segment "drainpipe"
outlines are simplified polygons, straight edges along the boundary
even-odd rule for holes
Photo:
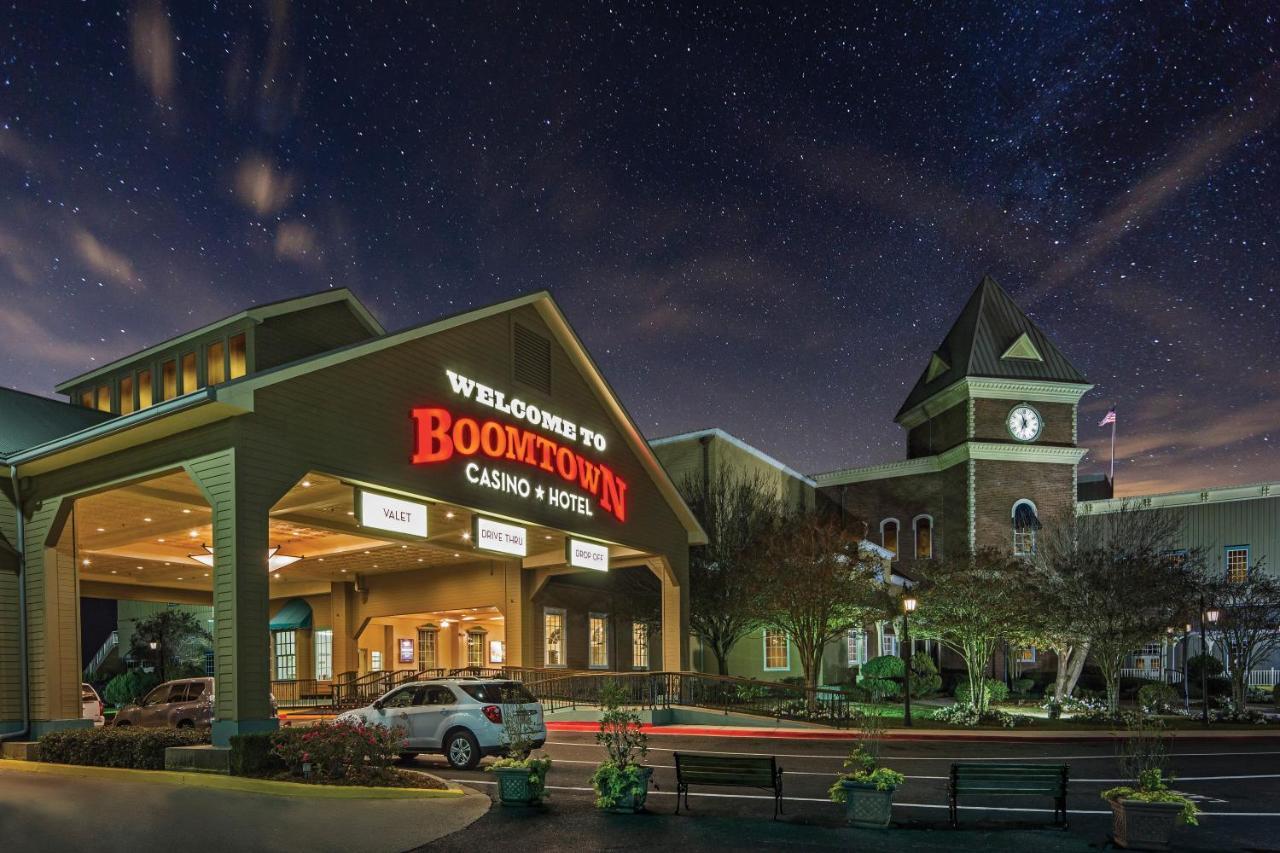
[[[25,522],[16,465],[10,464],[9,471],[16,511],[16,531],[18,558],[17,580],[18,586],[19,634],[19,653],[21,686],[22,728],[15,732],[0,734],[0,742],[23,739],[29,735],[31,724],[30,716],[27,625],[28,621],[25,585]]]

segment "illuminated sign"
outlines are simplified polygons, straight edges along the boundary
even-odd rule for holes
[[[504,641],[496,640],[489,641],[489,663],[501,664],[505,662],[505,645]]]
[[[598,571],[608,571],[609,565],[609,551],[607,546],[576,539],[570,537],[566,542],[567,562],[573,567]]]
[[[404,663],[413,663],[415,659],[414,652],[414,640],[409,638],[403,638],[399,640],[399,662]]]
[[[403,535],[424,538],[428,537],[428,504],[411,501],[359,489],[358,498],[361,525],[367,527]]]
[[[477,548],[513,556],[523,557],[527,555],[527,532],[525,528],[474,515],[473,524],[473,542]]]
[[[446,370],[453,393],[494,409],[499,412],[561,436],[571,442],[576,441],[603,453],[607,442],[601,433],[581,426],[570,420],[515,397],[508,399],[504,393],[450,370]]]

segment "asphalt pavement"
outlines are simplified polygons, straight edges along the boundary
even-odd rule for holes
[[[487,850],[518,838],[522,849],[658,849],[675,846],[687,850],[805,847],[818,849],[901,850],[1035,850],[1039,853],[1103,848],[1111,825],[1111,812],[1098,793],[1128,780],[1121,779],[1115,743],[1013,743],[886,741],[882,762],[906,774],[907,782],[896,792],[894,832],[844,829],[842,806],[831,803],[826,795],[851,744],[847,741],[651,735],[647,763],[656,767],[647,816],[600,815],[593,807],[588,777],[603,754],[590,733],[553,732],[544,751],[554,760],[548,783],[552,798],[542,810],[496,808],[464,830],[442,838],[423,850]],[[1175,837],[1177,850],[1280,851],[1280,739],[1233,741],[1178,739],[1170,763],[1178,779],[1174,787],[1196,798],[1205,813],[1198,828],[1180,828]],[[1064,761],[1070,766],[1069,830],[1053,829],[1049,800],[1002,799],[963,805],[960,831],[947,827],[946,780],[950,762],[959,760]],[[674,752],[775,755],[784,771],[785,817],[772,821],[772,794],[740,789],[695,788],[690,797],[691,813],[675,816]],[[491,773],[451,771],[439,756],[420,756],[416,762],[442,776],[493,793]]]

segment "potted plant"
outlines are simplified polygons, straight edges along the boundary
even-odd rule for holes
[[[532,750],[534,733],[531,715],[519,712],[521,698],[514,689],[503,693],[503,730],[506,749],[505,754],[487,769],[496,775],[498,780],[497,788],[500,803],[505,806],[529,806],[540,805],[546,796],[545,781],[551,765],[551,759],[545,756],[533,757]]]
[[[1169,789],[1165,775],[1168,751],[1168,739],[1161,723],[1140,718],[1132,725],[1121,762],[1123,772],[1136,779],[1136,786],[1120,786],[1103,791],[1101,796],[1110,803],[1113,813],[1113,839],[1120,848],[1139,850],[1168,850],[1173,831],[1179,822],[1194,826],[1198,824],[1196,804],[1187,797]]]
[[[615,813],[637,813],[644,809],[652,768],[640,764],[647,753],[647,736],[642,732],[639,715],[633,711],[622,707],[624,698],[622,688],[612,682],[607,682],[602,690],[600,723],[596,739],[606,750],[607,759],[599,765],[590,780],[596,795],[596,807]]]
[[[893,794],[905,780],[904,774],[879,765],[880,749],[885,726],[884,719],[875,713],[860,713],[856,722],[862,733],[843,765],[848,771],[840,776],[828,790],[832,801],[846,804],[846,819],[849,825],[862,828],[885,828],[891,821]]]

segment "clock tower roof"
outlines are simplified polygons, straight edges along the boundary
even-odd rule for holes
[[[1005,290],[988,275],[982,279],[938,348],[930,357],[928,364],[904,402],[895,419],[900,420],[905,413],[962,379],[971,377],[1087,385],[1087,380],[1067,359],[1048,337],[1017,305]]]

